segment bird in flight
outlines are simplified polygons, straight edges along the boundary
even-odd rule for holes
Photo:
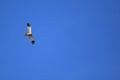
[[[28,32],[24,34],[24,36],[29,37],[32,44],[35,44],[35,41],[32,34],[32,31],[30,23],[27,23],[27,28]]]

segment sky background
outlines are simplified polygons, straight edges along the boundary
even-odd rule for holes
[[[0,47],[0,80],[120,80],[120,0],[0,0],[0,32],[1,36],[0,41],[1,46]],[[23,36],[27,32],[26,23],[28,22],[31,24],[34,37],[36,42],[35,45],[32,45],[29,39]]]

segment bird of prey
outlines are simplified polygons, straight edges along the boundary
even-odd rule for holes
[[[36,43],[35,42],[34,37],[33,39],[32,31],[30,23],[27,23],[27,28],[28,32],[24,34],[24,36],[29,37],[32,44]]]

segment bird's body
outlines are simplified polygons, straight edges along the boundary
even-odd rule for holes
[[[29,37],[33,45],[35,42],[35,41],[32,34],[32,30],[30,25],[31,24],[27,23],[27,28],[28,32],[26,33],[25,34],[26,37]]]

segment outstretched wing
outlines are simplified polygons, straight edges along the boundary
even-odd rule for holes
[[[35,42],[35,41],[33,37],[34,36],[29,36],[30,40],[32,43],[33,45]]]
[[[27,23],[27,26],[28,34],[32,34],[32,32],[31,27],[29,23]]]

